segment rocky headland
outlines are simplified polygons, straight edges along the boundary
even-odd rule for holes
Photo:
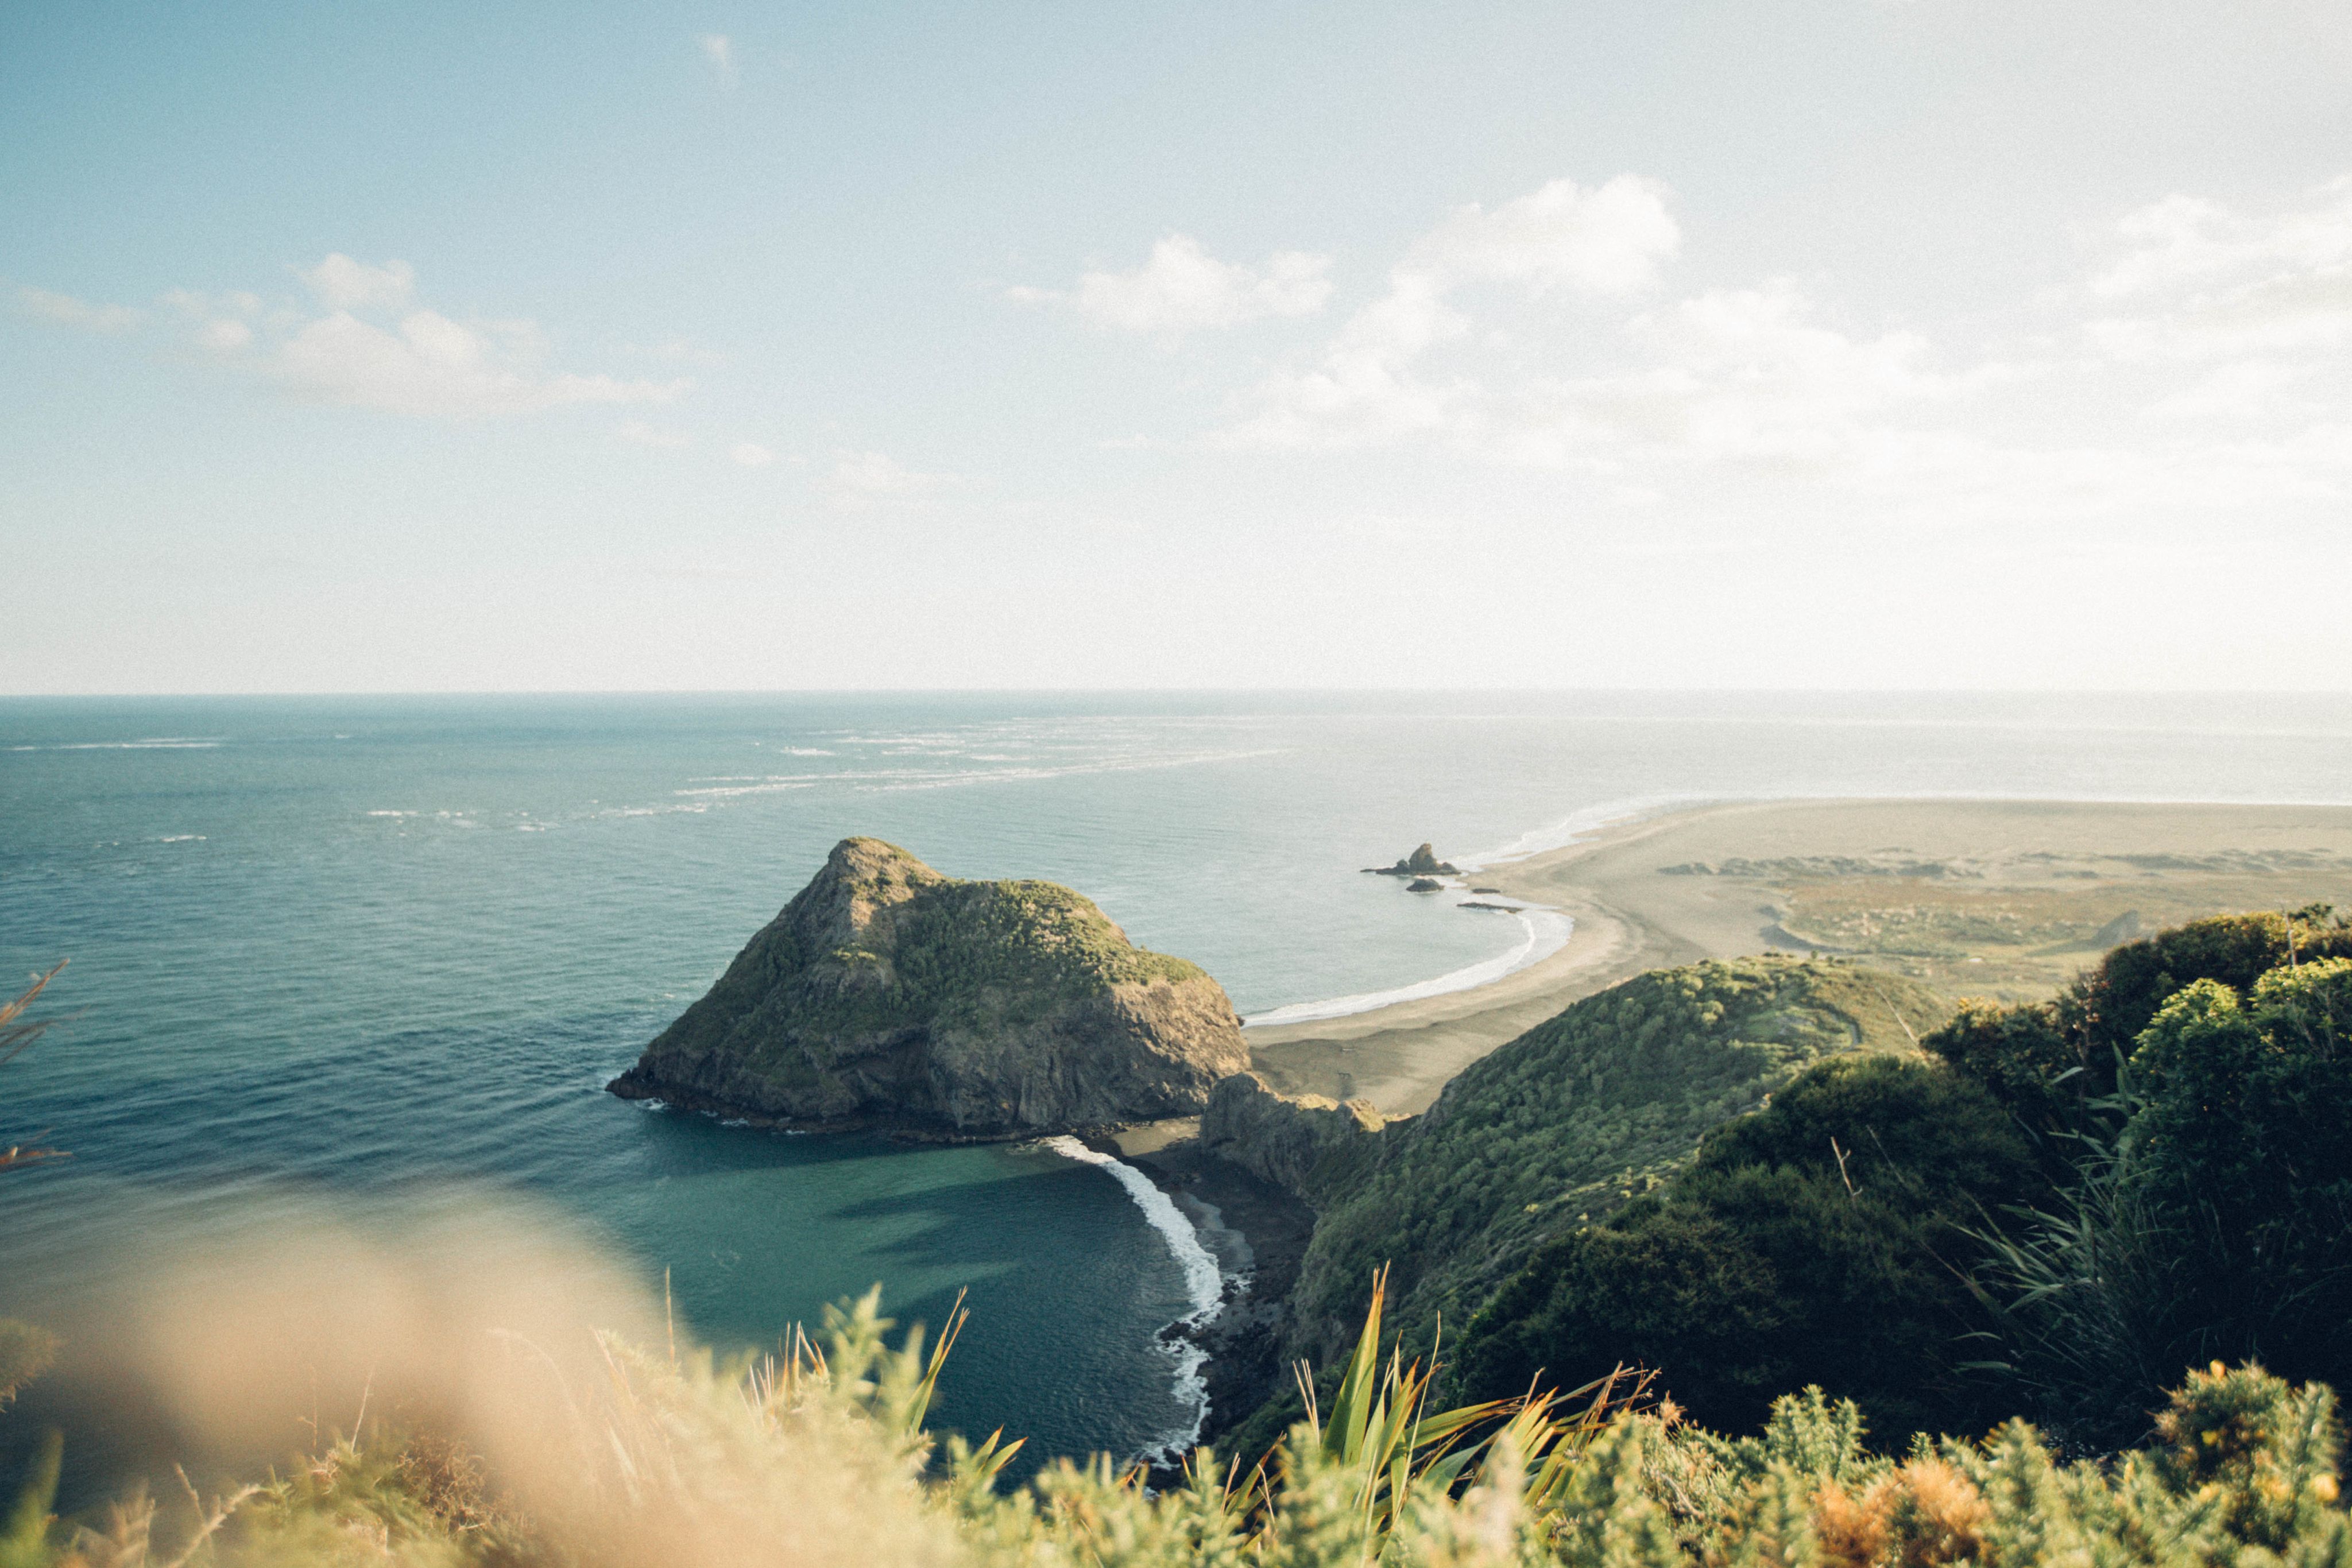
[[[1138,947],[1093,903],[1070,889],[1042,881],[964,881],[942,875],[904,850],[874,838],[841,841],[815,877],[740,954],[719,981],[647,1047],[637,1063],[608,1086],[617,1095],[795,1124],[828,1127],[884,1125],[950,1137],[1021,1136],[1200,1113],[1217,1082],[1250,1065],[1238,1019],[1223,988],[1194,964]]]

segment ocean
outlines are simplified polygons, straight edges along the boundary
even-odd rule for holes
[[[2330,802],[2352,800],[2352,699],[2332,696],[1484,694],[1474,695],[793,695],[0,700],[0,973],[72,962],[45,998],[71,1020],[0,1071],[0,1141],[47,1130],[73,1158],[0,1179],[0,1312],[71,1325],[79,1295],[134,1280],[162,1243],[225,1242],[320,1208],[382,1218],[463,1190],[527,1198],[672,1295],[682,1325],[721,1348],[757,1348],[877,1281],[893,1315],[940,1323],[960,1291],[973,1312],[934,1407],[939,1425],[1027,1436],[1024,1466],[1054,1454],[1139,1454],[1182,1438],[1199,1420],[1199,1390],[1157,1332],[1201,1305],[1201,1260],[1125,1173],[1046,1145],[916,1148],[871,1138],[780,1135],[614,1100],[601,1086],[708,985],[846,834],[881,835],[959,877],[1050,877],[1090,895],[1139,942],[1203,964],[1253,1018],[1313,1018],[1491,977],[1565,937],[1565,921],[1470,915],[1360,873],[1427,841],[1465,865],[1550,848],[1612,819],[1710,800],[1854,795]],[[1,1437],[61,1420],[80,1485],[99,1484],[109,1439],[36,1388]]]

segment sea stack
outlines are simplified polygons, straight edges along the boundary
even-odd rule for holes
[[[811,883],[749,943],[713,988],[649,1045],[635,1066],[608,1085],[618,1095],[811,1124],[917,1124],[967,1137],[1042,1133],[1197,1113],[1218,1080],[1250,1065],[1236,1014],[1220,985],[1192,963],[1138,947],[1087,898],[1044,881],[963,881],[944,876],[898,846],[864,837],[843,840]]]
[[[1437,860],[1432,843],[1424,842],[1408,855],[1400,859],[1391,866],[1363,868],[1370,873],[1406,877],[1422,877],[1461,874],[1452,862]]]

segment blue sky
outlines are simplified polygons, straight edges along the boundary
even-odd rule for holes
[[[16,591],[0,626],[0,690],[17,692],[1188,685],[2346,686],[2352,657],[2332,633],[2352,579],[2352,28],[2339,5],[1824,0],[1780,5],[990,6],[25,5],[0,11],[0,531]]]

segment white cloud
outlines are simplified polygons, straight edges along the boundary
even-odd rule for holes
[[[509,415],[564,405],[656,403],[673,401],[690,384],[553,371],[544,334],[530,320],[460,320],[412,303],[416,275],[405,261],[369,267],[338,252],[300,274],[325,313],[282,304],[272,308],[252,294],[210,296],[179,289],[164,298],[190,319],[192,342],[219,364],[260,378],[301,401],[373,409],[410,416],[464,419]]]
[[[698,46],[713,68],[722,87],[731,89],[739,83],[739,74],[730,38],[722,34],[703,34],[696,38]]]
[[[1222,439],[1228,444],[1281,447],[1338,447],[1381,442],[1454,426],[1480,397],[1480,383],[1465,374],[1433,375],[1419,365],[1433,349],[1466,335],[1472,319],[1452,301],[1456,292],[1478,283],[1511,284],[1521,298],[1616,296],[1651,287],[1679,245],[1679,228],[1666,207],[1666,191],[1655,183],[1624,173],[1591,191],[1562,178],[1490,211],[1475,203],[1463,206],[1412,243],[1391,271],[1385,295],[1357,312],[1333,339],[1316,366],[1271,375],[1249,396],[1249,415]]]
[[[415,268],[406,261],[392,260],[380,267],[370,267],[341,253],[331,253],[315,267],[298,274],[329,310],[351,310],[379,307],[394,308],[406,303],[414,290]]]
[[[614,431],[615,438],[627,444],[660,450],[680,450],[691,444],[693,438],[686,433],[655,425],[646,421],[626,421]]]
[[[1659,267],[1679,249],[1679,227],[1666,209],[1666,188],[1629,172],[1588,192],[1564,177],[1489,212],[1475,202],[1459,208],[1412,246],[1395,274],[1424,292],[1439,296],[1474,280],[1510,280],[1538,293],[1556,287],[1595,293],[1625,293],[1655,284]]]
[[[1733,462],[1791,467],[1868,466],[1892,455],[1874,416],[1901,405],[1958,392],[2001,375],[2000,368],[1981,369],[1969,378],[1949,378],[1928,370],[1927,340],[1906,331],[1859,339],[1821,324],[1794,286],[1782,280],[1759,288],[1712,290],[1633,319],[1625,329],[1640,368],[1555,383],[1538,392],[1510,420],[1524,455],[1549,452],[1562,459],[1581,451],[1682,462]]]
[[[43,321],[116,336],[135,330],[143,321],[143,312],[126,306],[95,304],[68,295],[24,285],[16,290],[16,303],[21,313]]]
[[[843,505],[855,506],[916,500],[960,483],[953,475],[925,473],[909,469],[880,451],[844,451],[838,454],[830,479],[835,499]]]
[[[682,392],[683,382],[624,382],[609,376],[545,372],[539,364],[544,353],[528,323],[462,323],[428,309],[418,309],[387,329],[341,310],[310,322],[275,347],[262,370],[289,391],[308,400],[417,416],[468,418],[516,413],[566,404],[667,402]]]
[[[2109,307],[2087,327],[2094,344],[2107,354],[2132,361],[2220,359],[2253,354],[2322,350],[2352,340],[2352,176],[2310,191],[2296,207],[2265,215],[2248,215],[2213,200],[2176,194],[2126,216],[2116,227],[2123,250],[2090,285],[2090,294]]]
[[[215,353],[226,354],[236,352],[248,346],[252,340],[254,331],[246,321],[224,316],[208,321],[197,329],[196,340],[202,347]]]
[[[2222,203],[2177,193],[2129,214],[2117,223],[2117,232],[2129,248],[2093,282],[2093,293],[2105,298],[2128,298],[2235,275],[2326,268],[2352,259],[2352,176],[2342,177],[2311,192],[2302,208],[2264,217],[2242,214]]]
[[[1089,322],[1107,329],[1171,339],[1196,330],[1223,329],[1259,319],[1311,315],[1323,308],[1330,296],[1329,257],[1294,251],[1276,252],[1261,268],[1220,261],[1192,237],[1179,234],[1159,240],[1143,267],[1129,272],[1090,271],[1083,275],[1073,293],[1015,287],[1007,293],[1025,303],[1067,304]]]
[[[748,467],[762,467],[772,464],[776,459],[775,452],[765,446],[752,442],[743,442],[730,447],[730,455],[736,464]]]

